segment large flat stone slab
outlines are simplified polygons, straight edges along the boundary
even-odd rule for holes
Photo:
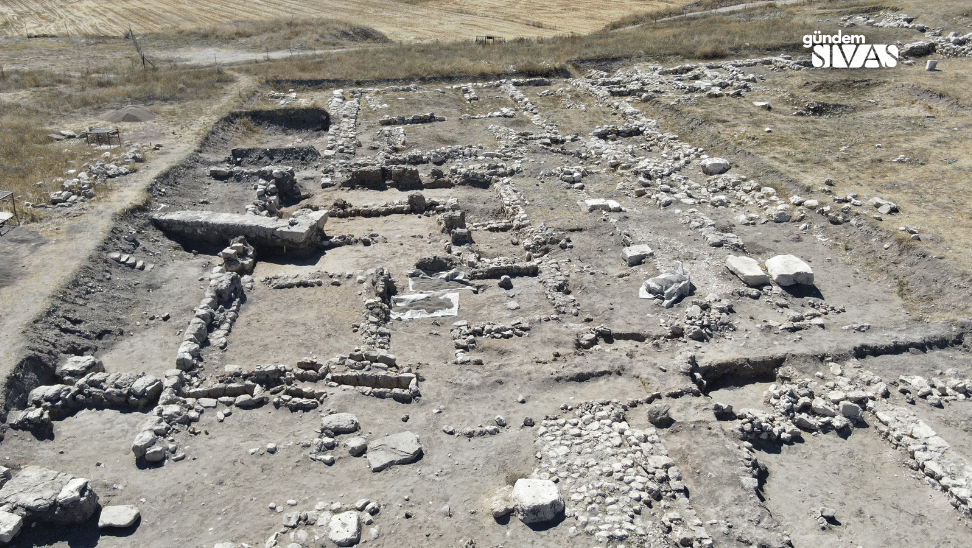
[[[770,277],[765,273],[756,260],[749,257],[729,255],[726,260],[726,266],[729,270],[743,281],[747,286],[756,287],[770,283]]]
[[[367,458],[373,472],[379,472],[393,465],[406,464],[415,461],[422,453],[422,447],[417,436],[411,432],[407,431],[375,440],[368,444]]]
[[[767,271],[774,282],[783,287],[799,284],[812,285],[814,282],[814,275],[809,265],[800,259],[792,255],[779,255],[766,260],[766,265]]]
[[[16,476],[5,484],[0,491],[0,508],[23,516],[26,521],[37,521],[58,524],[76,524],[84,522],[94,514],[98,505],[98,496],[90,487],[87,479],[74,477],[68,474],[34,466],[27,466]]]
[[[297,210],[290,219],[205,211],[183,211],[167,213],[159,213],[152,216],[153,222],[166,233],[177,238],[226,246],[233,237],[242,236],[259,251],[272,254],[282,254],[292,256],[306,256],[316,249],[324,234],[323,229],[328,217],[327,211]]]

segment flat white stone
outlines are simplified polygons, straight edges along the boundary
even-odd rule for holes
[[[329,539],[338,546],[343,547],[353,546],[359,542],[362,528],[359,514],[355,511],[349,511],[332,516],[329,522]]]
[[[103,507],[98,524],[99,529],[114,527],[121,528],[129,527],[135,523],[140,517],[140,512],[136,506],[132,505],[118,505],[116,506],[109,506]]]
[[[749,287],[756,287],[770,283],[770,278],[763,270],[757,261],[749,257],[728,255],[726,261],[726,267]]]
[[[727,172],[731,167],[728,160],[721,158],[708,158],[701,161],[702,172],[708,175],[718,175]]]
[[[652,248],[645,244],[640,244],[623,248],[621,254],[621,258],[626,261],[628,266],[635,266],[642,263],[645,259],[653,254]]]
[[[799,284],[813,285],[814,281],[814,276],[810,266],[800,259],[792,255],[778,255],[767,260],[765,264],[770,277],[774,282],[783,287]]]
[[[584,209],[589,212],[597,211],[598,210],[614,212],[621,211],[621,206],[617,201],[597,198],[598,199],[588,199],[584,201]]]
[[[23,524],[23,519],[18,515],[0,510],[0,543],[8,543],[18,534]]]

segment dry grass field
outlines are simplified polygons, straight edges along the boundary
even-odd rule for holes
[[[972,127],[969,59],[948,59],[940,61],[941,73],[926,72],[923,66],[902,66],[896,71],[784,73],[767,78],[766,91],[750,96],[751,101],[769,101],[773,107],[770,112],[754,108],[750,101],[707,102],[677,107],[677,117],[702,120],[709,136],[727,143],[727,150],[752,154],[799,184],[790,192],[806,198],[821,198],[825,179],[833,179],[832,195],[880,196],[898,203],[902,212],[880,222],[904,240],[907,234],[897,230],[901,226],[918,227],[929,255],[941,255],[966,266],[972,258],[972,207],[963,189],[972,174],[972,161],[968,154],[969,131]],[[839,112],[822,116],[795,116],[791,114],[813,101],[835,105]]]
[[[472,3],[449,0],[366,0],[351,2],[343,0],[258,0],[254,1],[234,0],[147,2],[128,0],[109,2],[94,0],[4,0],[0,5],[0,33],[9,36],[121,36],[131,27],[137,33],[157,32],[170,29],[211,27],[237,20],[257,21],[271,19],[328,17],[371,26],[397,41],[471,40],[478,35],[497,35],[510,38],[545,36],[570,33],[587,33],[600,29],[610,22],[633,13],[685,3],[648,0],[623,0],[600,2],[595,0],[526,2],[522,0],[489,0]]]

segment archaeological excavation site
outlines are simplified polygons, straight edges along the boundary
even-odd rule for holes
[[[968,547],[972,521],[972,284],[964,241],[901,187],[909,177],[935,179],[933,160],[911,160],[901,128],[865,134],[869,119],[887,108],[918,124],[947,124],[941,146],[967,147],[972,104],[917,92],[917,84],[872,83],[837,92],[848,74],[812,68],[810,56],[764,55],[728,59],[658,63],[628,59],[545,74],[362,81],[294,80],[261,88],[211,119],[200,138],[173,160],[147,140],[107,150],[104,161],[71,174],[44,210],[77,222],[47,237],[8,222],[0,267],[4,339],[0,437],[0,546],[279,548],[350,546],[670,548]],[[834,20],[847,33],[889,28],[905,37],[897,73],[929,78],[924,61],[935,51],[944,70],[972,72],[972,26],[935,32],[905,16],[857,14]],[[96,211],[95,192],[110,170],[111,193],[143,180],[132,204],[117,207],[98,232],[72,211]],[[29,285],[47,297],[30,307],[13,295]],[[28,261],[45,245],[62,245],[39,266]],[[780,164],[817,155],[795,174]],[[48,283],[43,271],[64,270],[65,284]],[[970,170],[967,149],[948,168]],[[772,153],[759,148],[772,139],[787,139]],[[811,135],[819,152],[807,151],[800,135]],[[741,124],[720,132],[718,119]],[[886,174],[891,184],[862,183]],[[74,233],[94,243],[71,245]]]

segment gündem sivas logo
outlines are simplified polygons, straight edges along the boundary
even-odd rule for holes
[[[803,46],[811,49],[811,55],[812,63],[815,68],[888,68],[897,66],[899,51],[897,45],[873,44],[868,44],[864,35],[843,34],[839,29],[836,35],[823,34],[819,31],[803,36]]]

